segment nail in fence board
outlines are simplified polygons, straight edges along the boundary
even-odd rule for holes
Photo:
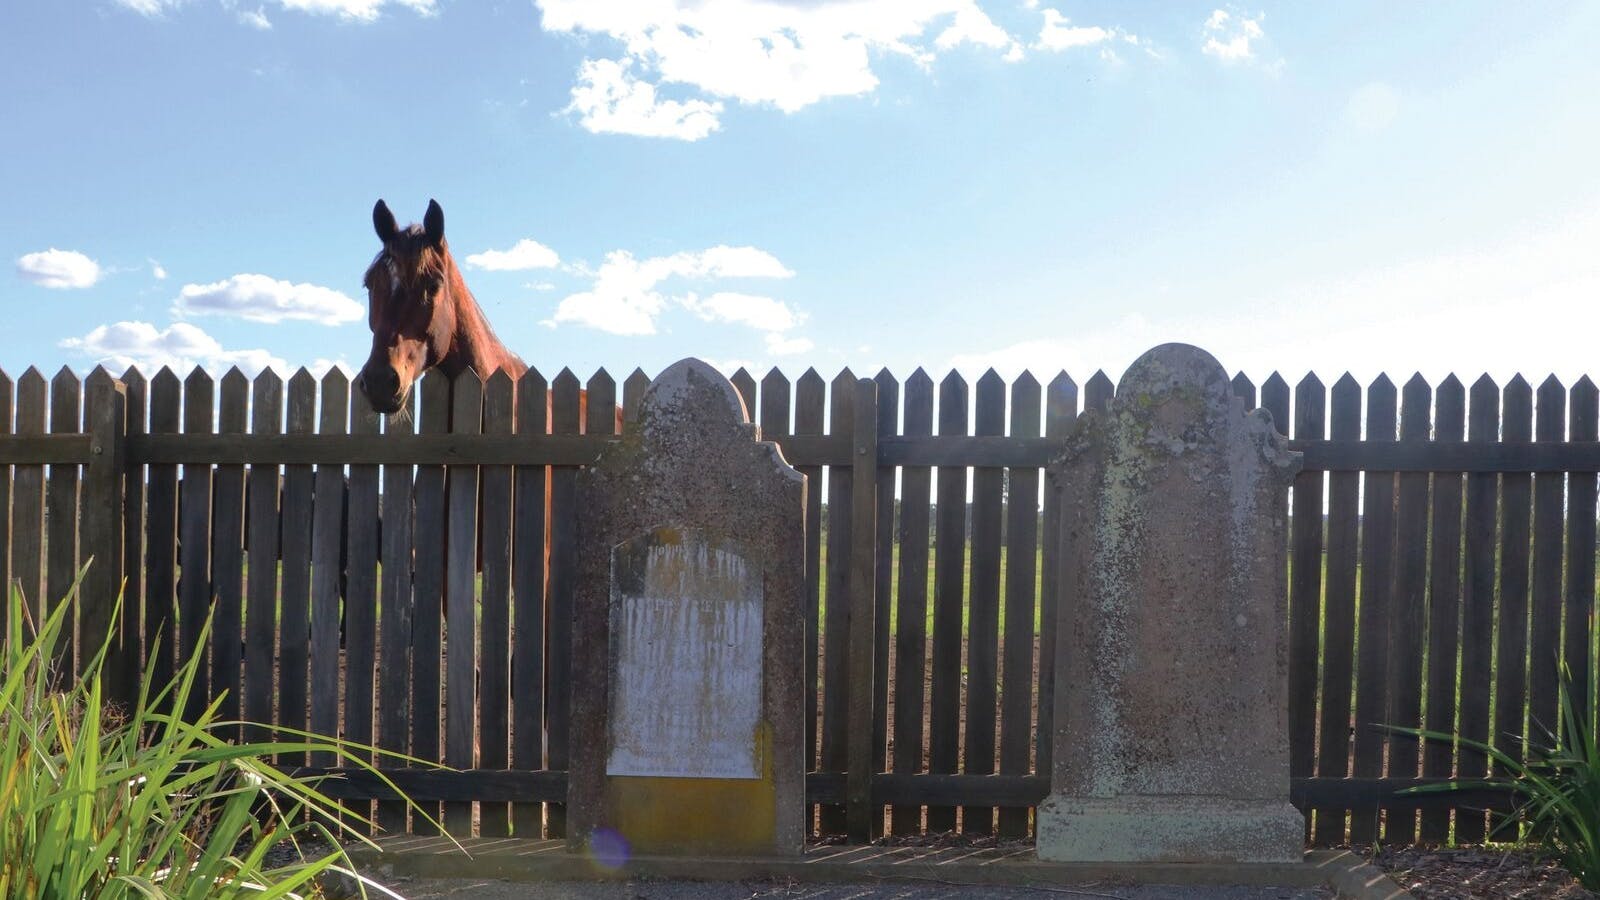
[[[930,741],[928,770],[930,774],[955,774],[960,766],[962,613],[965,601],[967,469],[963,466],[943,466],[938,469],[936,509],[934,600],[929,718]],[[938,414],[940,435],[966,435],[968,427],[968,385],[954,370],[941,382]],[[929,832],[951,831],[956,828],[955,808],[929,806],[925,823]]]
[[[1358,536],[1359,473],[1336,472],[1329,475],[1328,522],[1323,650],[1324,660],[1318,772],[1321,777],[1343,778],[1350,773],[1352,678]],[[1354,440],[1360,438],[1361,388],[1347,372],[1331,389],[1330,432],[1333,439]],[[1321,847],[1343,844],[1346,839],[1346,809],[1317,807],[1314,842]]]
[[[1458,635],[1461,622],[1461,549],[1463,501],[1463,477],[1458,473],[1438,473],[1433,475],[1431,554],[1427,600],[1428,654],[1425,728],[1435,731],[1450,733],[1455,727]],[[1461,382],[1451,374],[1436,389],[1434,436],[1437,441],[1462,441],[1465,437],[1465,393]],[[1422,747],[1421,774],[1430,778],[1452,775],[1452,745],[1446,741],[1429,741]],[[1424,843],[1441,844],[1448,839],[1450,819],[1448,807],[1422,810],[1419,837]]]
[[[909,774],[921,773],[925,767],[924,690],[926,685],[929,545],[929,515],[932,471],[928,466],[906,466],[901,471],[901,495],[898,534],[900,548],[894,660],[894,773]],[[932,435],[933,414],[933,382],[920,367],[905,382],[903,431],[908,435]],[[892,809],[891,832],[897,835],[920,833],[923,809],[915,805],[899,804]]]
[[[1464,524],[1464,574],[1459,733],[1461,740],[1457,773],[1464,777],[1482,777],[1487,774],[1486,755],[1465,745],[1468,739],[1483,744],[1490,740],[1490,696],[1491,692],[1496,560],[1495,544],[1498,476],[1489,472],[1466,475],[1466,500]],[[1472,444],[1485,444],[1496,441],[1499,421],[1500,390],[1486,374],[1471,387],[1467,439]],[[1486,835],[1484,813],[1459,808],[1455,827],[1458,842],[1480,843]]]
[[[274,710],[277,633],[276,629],[280,547],[280,478],[277,466],[253,463],[248,472],[247,555],[243,713],[246,720],[256,723],[272,723]],[[256,377],[252,390],[252,434],[267,435],[281,433],[283,417],[283,383],[277,374],[268,369]],[[264,729],[246,729],[245,739],[255,741],[267,740],[271,734]],[[151,508],[154,522],[156,466],[151,466],[152,503]],[[152,411],[152,430],[156,421]]]
[[[973,471],[972,517],[971,522],[967,680],[963,769],[968,774],[990,775],[995,773],[995,734],[998,716],[997,700],[1001,549],[1003,520],[1004,469],[980,466]],[[992,368],[976,382],[975,433],[980,436],[1002,436],[1005,426],[1005,383]],[[961,811],[963,832],[975,834],[993,833],[994,808],[966,806]]]
[[[1006,775],[1029,775],[1030,752],[1034,732],[1032,714],[1034,694],[1037,533],[1039,510],[1039,470],[1031,467],[1015,467],[1008,470],[1009,482],[1006,494],[1006,564],[1004,642],[1001,695],[999,772]],[[1041,390],[1038,381],[1026,371],[1013,383],[1011,394],[1010,435],[1024,437],[1039,437],[1041,425]],[[1029,811],[1025,808],[1008,808],[999,810],[999,836],[1019,839],[1028,835]]]
[[[479,664],[479,720],[481,732],[478,767],[487,770],[505,770],[509,765],[510,636],[511,540],[513,488],[510,466],[486,466],[482,467],[481,558],[482,580],[481,623],[481,652]],[[514,384],[505,369],[492,374],[485,387],[483,424],[485,432],[511,440],[514,405]],[[485,837],[498,837],[510,834],[509,808],[503,803],[483,802],[479,816],[480,832]]]

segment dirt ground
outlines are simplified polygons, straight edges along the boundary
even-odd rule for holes
[[[1476,900],[1482,898],[1513,900],[1582,900],[1596,896],[1582,887],[1558,864],[1548,860],[1538,860],[1530,853],[1481,848],[1444,849],[1384,848],[1373,857],[1368,848],[1357,848],[1419,900]]]
[[[1066,885],[1032,888],[951,885],[939,883],[880,882],[845,884],[811,884],[773,881],[709,882],[638,880],[611,882],[553,882],[521,884],[483,880],[432,881],[418,880],[393,884],[394,890],[409,900],[439,900],[443,898],[478,898],[482,900],[674,900],[896,900],[1042,900],[1066,897],[1109,898],[1116,900],[1319,900],[1335,896],[1329,890],[1229,887],[1123,886],[1111,884]]]

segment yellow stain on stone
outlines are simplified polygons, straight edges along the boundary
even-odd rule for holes
[[[757,854],[771,851],[776,845],[776,793],[772,759],[770,725],[762,721],[753,736],[762,774],[759,779],[744,779],[608,776],[605,791],[613,825],[629,842],[633,854],[715,852],[729,854]]]

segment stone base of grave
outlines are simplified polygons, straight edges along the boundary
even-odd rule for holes
[[[1129,862],[1270,863],[1299,861],[1304,855],[1304,817],[1289,802],[1189,796],[1128,796],[1112,798],[1086,798],[1052,794],[1036,809],[1037,858],[1057,862]]]

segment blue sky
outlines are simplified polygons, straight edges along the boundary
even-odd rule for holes
[[[1102,3],[1061,0],[402,0],[22,0],[0,6],[4,122],[0,294],[14,312],[0,367],[119,364],[360,365],[369,347],[360,277],[378,247],[368,215],[379,196],[406,222],[437,198],[468,281],[504,341],[541,370],[657,370],[687,354],[762,371],[948,369],[1118,374],[1144,348],[1169,339],[1198,343],[1251,376],[1374,374],[1577,376],[1591,371],[1600,328],[1600,5],[1589,3],[1312,4]]]

